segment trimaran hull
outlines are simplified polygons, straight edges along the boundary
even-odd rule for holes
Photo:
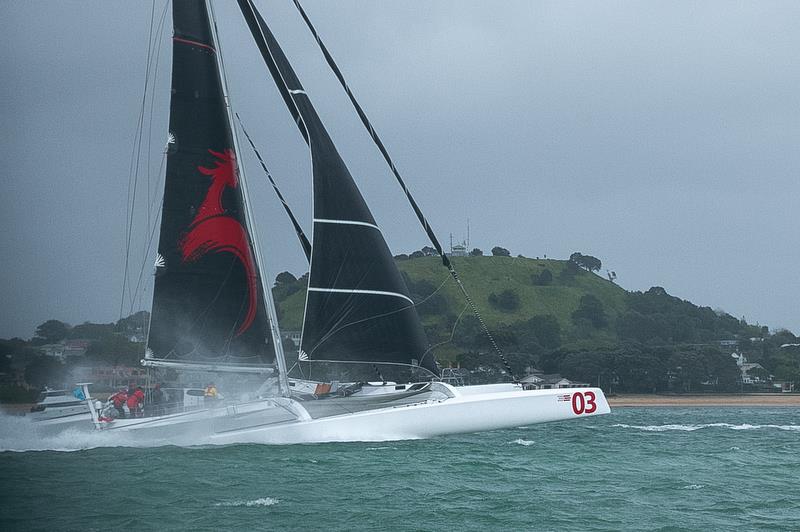
[[[344,414],[314,416],[326,407],[325,403],[336,399],[307,402],[283,398],[267,399],[159,417],[117,420],[100,425],[103,432],[124,433],[126,439],[145,440],[152,443],[181,445],[250,443],[281,444],[356,441],[380,441],[430,438],[447,435],[509,428],[609,413],[610,409],[602,391],[596,388],[541,390],[526,391],[512,385],[469,386],[456,388],[441,383],[438,388],[447,394],[421,401],[387,405]]]

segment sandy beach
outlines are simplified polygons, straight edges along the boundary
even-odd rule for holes
[[[800,406],[800,394],[794,393],[767,393],[763,394],[721,394],[673,395],[641,394],[619,395],[607,397],[609,404],[612,408],[621,407],[659,407],[692,406],[712,407],[725,406]]]

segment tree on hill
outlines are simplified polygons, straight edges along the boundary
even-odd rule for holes
[[[549,349],[554,349],[559,347],[561,343],[561,330],[560,325],[556,317],[551,314],[545,315],[537,315],[530,319],[527,323],[530,328],[535,335],[538,342],[542,347]]]
[[[448,307],[447,300],[442,294],[437,292],[437,288],[431,282],[424,279],[414,282],[404,271],[402,275],[405,281],[411,296],[415,303],[418,312],[421,316],[430,315],[438,315],[446,313]]]
[[[727,354],[722,352],[715,347],[705,347],[699,351],[699,355],[704,362],[707,381],[712,383],[716,391],[731,391],[735,390],[740,376],[740,371],[734,359]]]
[[[531,275],[531,280],[534,285],[539,286],[547,286],[552,284],[553,278],[552,272],[546,268],[539,273]]]
[[[566,261],[565,266],[560,272],[558,277],[561,283],[566,284],[570,284],[574,279],[578,275],[585,271],[573,261]]]
[[[294,275],[287,271],[277,274],[272,291],[274,299],[279,302],[284,300],[301,289],[303,285]]]
[[[628,292],[625,296],[628,309],[617,321],[617,333],[621,339],[626,339],[647,342],[655,338],[674,343],[698,343],[718,341],[723,339],[760,337],[764,334],[760,327],[748,324],[722,311],[716,312],[707,307],[699,307],[689,302],[670,295],[661,287],[653,287],[645,292]],[[742,349],[748,349],[748,342],[742,341]]]
[[[143,348],[141,344],[130,342],[126,337],[117,334],[98,340],[92,341],[87,350],[85,355],[88,359],[101,360],[107,362],[112,365],[138,366],[143,355]]]
[[[477,248],[473,248],[469,253],[470,256],[483,256],[483,252],[481,249]]]
[[[142,310],[128,316],[117,321],[115,327],[115,331],[126,334],[130,334],[142,332],[146,333],[149,324],[150,314],[148,311]]]
[[[512,290],[508,289],[498,294],[492,293],[488,296],[488,300],[491,305],[505,312],[511,312],[515,310],[519,307],[520,303],[518,294]]]
[[[275,282],[275,287],[283,284],[291,284],[296,283],[297,279],[292,273],[288,271],[280,272],[276,277]]]
[[[586,294],[580,298],[579,307],[571,315],[573,322],[577,322],[582,319],[586,319],[596,328],[604,327],[607,323],[603,305],[601,301],[595,296],[591,294]]]
[[[434,256],[438,255],[437,251],[433,247],[429,246],[424,246],[421,250],[424,256]]]
[[[570,255],[569,261],[572,262],[588,271],[599,271],[602,266],[600,259],[589,255],[584,255],[578,252],[575,252]]]
[[[58,320],[51,319],[39,325],[36,329],[35,333],[37,337],[44,339],[48,343],[53,343],[58,342],[66,338],[70,330],[70,326],[67,324]]]
[[[493,256],[510,256],[510,253],[508,249],[498,246],[494,246],[491,251]]]
[[[101,339],[114,334],[116,327],[115,323],[101,324],[85,322],[83,324],[77,325],[69,331],[69,338],[75,339],[79,338],[88,339]]]
[[[37,388],[41,388],[47,385],[53,386],[62,384],[65,376],[65,366],[55,358],[44,355],[39,355],[29,362],[25,369],[25,380],[28,385]]]

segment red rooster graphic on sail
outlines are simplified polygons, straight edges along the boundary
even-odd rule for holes
[[[238,184],[235,153],[227,148],[224,153],[209,150],[217,159],[213,168],[198,166],[198,170],[203,174],[211,177],[212,181],[205,198],[189,226],[189,231],[179,242],[183,262],[196,261],[206,254],[227,252],[233,254],[242,264],[245,269],[248,287],[248,309],[244,320],[236,333],[237,337],[249,328],[254,320],[257,308],[256,273],[254,260],[252,255],[246,230],[236,219],[226,215],[221,201],[226,187],[236,188]]]

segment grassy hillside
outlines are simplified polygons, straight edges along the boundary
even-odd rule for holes
[[[633,343],[655,346],[708,344],[728,339],[748,339],[768,335],[766,328],[750,325],[728,314],[719,314],[707,307],[701,307],[669,295],[663,288],[655,287],[645,292],[629,292],[604,278],[578,267],[571,261],[500,256],[453,257],[457,270],[485,322],[505,350],[531,352],[558,348],[579,349],[598,349]],[[437,256],[401,260],[397,263],[406,280],[431,343],[437,345],[436,354],[440,361],[453,361],[460,352],[490,350],[470,310],[458,320],[467,305],[465,299]],[[290,283],[275,291],[282,327],[287,330],[300,330],[305,298],[305,279]],[[576,312],[588,299],[594,312]],[[504,292],[512,304],[498,304]],[[558,342],[547,341],[544,337],[554,332]],[[542,272],[549,271],[548,279],[542,282]],[[586,316],[601,316],[596,321]]]
[[[627,309],[624,289],[592,273],[582,270],[569,275],[566,261],[493,256],[453,258],[453,262],[463,282],[488,326],[494,328],[527,320],[535,315],[552,314],[557,318],[566,337],[573,337],[574,325],[570,316],[578,308],[581,297],[587,294],[595,295],[602,303],[611,321]],[[449,313],[459,314],[466,303],[462,294],[439,259],[434,256],[398,262],[399,267],[413,281],[427,280],[438,288],[444,281],[441,292],[447,298]],[[519,297],[519,308],[505,311],[489,303],[489,297],[492,293],[499,294],[505,290],[513,290]],[[533,280],[534,276],[539,276],[544,269],[549,269],[553,276],[552,284],[546,286],[535,286]],[[423,322],[427,325],[437,321],[437,316],[424,315]],[[424,314],[424,302],[420,307]]]
[[[453,262],[473,300],[490,329],[494,330],[524,322],[534,316],[551,314],[556,317],[561,327],[562,338],[566,342],[584,340],[612,342],[616,340],[616,335],[610,327],[596,329],[577,326],[572,319],[572,314],[579,306],[582,295],[591,294],[600,300],[610,323],[627,310],[626,291],[605,279],[581,269],[569,268],[568,261],[491,256],[453,258]],[[437,256],[397,261],[401,271],[407,275],[411,286],[424,288],[418,291],[412,290],[419,305],[418,309],[431,341],[437,343],[447,339],[453,330],[453,324],[466,305],[465,299]],[[304,288],[299,287],[297,291],[278,303],[282,328],[289,330],[300,330],[305,296]],[[492,293],[499,294],[507,290],[515,292],[519,299],[518,308],[504,310],[488,302]],[[533,280],[546,269],[552,273],[552,283],[547,286],[536,286]],[[445,360],[451,358],[451,349],[445,347],[436,354]],[[433,293],[446,301],[443,309],[440,299],[428,298]],[[435,303],[436,309],[425,308]],[[468,310],[463,316],[472,316]]]

